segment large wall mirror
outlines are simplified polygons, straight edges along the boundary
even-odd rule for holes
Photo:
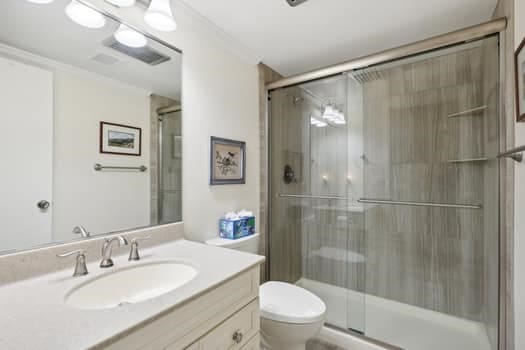
[[[115,20],[94,11],[81,26],[66,14],[66,9],[83,4],[68,0],[56,0],[48,4],[37,4],[22,0],[3,0],[0,15],[0,172],[0,233],[0,252],[24,249],[51,243],[71,241],[83,237],[182,220],[181,58],[181,51],[151,37],[147,37]]]

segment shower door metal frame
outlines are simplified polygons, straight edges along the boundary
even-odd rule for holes
[[[157,184],[157,224],[161,224],[161,220],[164,206],[163,203],[163,178],[162,174],[163,170],[163,144],[164,140],[163,133],[163,126],[165,115],[173,113],[182,112],[182,106],[168,106],[170,107],[159,108],[157,111],[157,116],[158,120],[157,127],[157,134],[158,138],[157,149]]]
[[[506,16],[483,23],[441,35],[436,36],[410,44],[390,49],[348,61],[344,63],[334,65],[305,73],[285,78],[266,84],[267,91],[296,85],[345,73],[350,71],[364,68],[380,64],[447,47],[478,39],[504,31],[507,26],[507,21]]]
[[[505,50],[507,38],[506,33],[508,22],[506,17],[501,17],[490,21],[395,48],[390,49],[335,65],[281,79],[265,84],[265,91],[267,103],[265,121],[267,174],[271,174],[272,169],[270,158],[271,151],[270,134],[271,127],[270,108],[272,91],[330,77],[348,73],[350,71],[377,65],[477,40],[494,35],[498,35],[499,43],[499,69],[500,73],[499,90],[499,117],[500,149],[506,149],[514,147],[514,140],[512,136],[508,137],[506,130],[509,122],[506,117],[504,85],[506,63],[503,59],[507,56]],[[507,299],[508,291],[512,290],[507,269],[507,262],[512,252],[508,252],[508,230],[506,223],[512,216],[513,205],[507,208],[509,202],[508,197],[509,181],[513,180],[514,176],[513,165],[507,161],[499,161],[499,168],[499,244],[499,277],[498,350],[507,350],[507,344],[514,334],[514,330],[510,328],[512,319],[512,298]],[[265,276],[266,280],[270,280],[271,250],[270,252],[271,237],[269,233],[271,220],[271,216],[269,208],[272,193],[271,176],[267,176],[267,185],[266,206],[266,248],[267,266]],[[367,340],[367,337],[351,331],[347,333]]]

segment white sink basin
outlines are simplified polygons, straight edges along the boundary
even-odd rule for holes
[[[106,274],[88,281],[75,288],[68,293],[65,298],[65,303],[73,307],[83,309],[107,309],[143,301],[154,298],[167,293],[191,281],[197,274],[197,270],[193,267],[185,263],[168,261],[170,262],[159,262],[142,264],[118,270],[112,273]]]

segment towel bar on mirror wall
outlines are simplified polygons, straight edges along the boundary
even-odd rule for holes
[[[94,165],[94,170],[97,171],[101,171],[106,169],[109,170],[138,170],[142,172],[145,172],[147,169],[147,167],[143,165],[138,167],[115,166],[102,166],[102,165],[97,163],[97,164]]]
[[[517,162],[522,162],[523,160],[523,156],[522,152],[525,151],[525,145],[523,145],[506,151],[498,154],[496,158],[504,158],[502,157],[510,158]]]

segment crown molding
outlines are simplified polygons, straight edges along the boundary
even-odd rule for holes
[[[184,11],[186,15],[187,15],[208,31],[212,33],[216,40],[231,52],[243,60],[254,65],[258,64],[262,61],[262,57],[233,37],[227,33],[214,23],[193,8],[185,2],[181,0],[172,0],[172,3],[175,4]]]

